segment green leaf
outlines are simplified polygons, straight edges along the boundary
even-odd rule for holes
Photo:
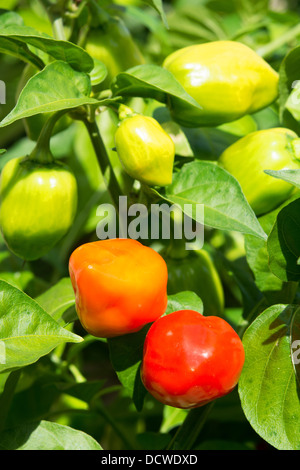
[[[299,391],[291,358],[291,346],[290,342],[291,326],[291,320],[298,306],[273,305],[257,317],[247,330],[243,338],[246,359],[239,383],[239,393],[243,410],[250,424],[259,435],[271,445],[280,450],[300,450],[300,429],[299,425],[300,417]]]
[[[167,315],[173,312],[180,310],[194,310],[202,314],[203,314],[203,302],[194,292],[186,291],[184,292],[180,292],[174,295],[170,295],[168,299],[168,303],[166,311],[164,315]]]
[[[297,121],[300,121],[300,106],[299,108],[300,101],[299,97],[300,93],[300,82],[299,80],[295,80],[292,84],[292,91],[289,96],[286,102],[285,106],[286,108]]]
[[[300,255],[300,216],[299,212],[300,208],[300,199],[297,199],[286,206],[278,213],[276,221],[269,236],[267,244],[270,269],[277,277],[283,281],[300,281],[300,267],[298,263],[298,259]]]
[[[56,321],[41,308],[39,304],[21,291],[4,281],[0,280],[0,294],[1,298],[0,311],[0,372],[7,370],[26,366],[35,362],[41,357],[47,354],[60,344],[67,342],[78,342],[83,341],[81,337],[60,327]]]
[[[300,188],[300,169],[292,169],[288,170],[281,170],[277,171],[271,170],[265,170],[264,172],[269,175],[274,177],[285,181],[292,184],[293,185],[298,188]]]
[[[245,237],[245,246],[247,261],[254,275],[256,285],[264,295],[270,304],[274,304],[280,302],[290,303],[294,296],[297,284],[293,282],[286,282],[280,279],[274,274],[270,268],[268,248],[267,240],[262,240],[247,234]],[[259,221],[266,234],[270,235],[278,214],[282,208],[289,204],[297,196],[293,196],[289,201],[287,201],[275,210],[259,218]]]
[[[165,26],[168,27],[168,24],[166,16],[164,11],[163,4],[162,0],[143,0],[143,2],[154,8],[159,14]]]
[[[290,337],[291,349],[291,354],[293,366],[295,371],[298,383],[298,386],[300,386],[300,310],[298,307],[295,311],[292,317],[291,324],[291,333]]]
[[[0,449],[7,450],[103,450],[96,440],[84,432],[76,430],[70,427],[52,422],[41,420],[43,421],[23,425],[17,428],[6,431],[0,434]]]
[[[118,74],[112,83],[112,90],[115,96],[125,96],[151,98],[163,103],[166,104],[171,97],[179,100],[189,107],[195,107],[198,109],[202,109],[200,105],[187,93],[181,85],[170,72],[160,66],[149,64],[144,64],[132,68],[125,72]]]
[[[31,46],[42,51],[57,60],[61,60],[66,62],[77,71],[90,72],[94,66],[93,60],[86,51],[75,44],[67,41],[55,39],[47,34],[38,32],[33,28],[24,25],[22,18],[16,12],[2,12],[0,15],[0,46],[3,52],[11,53],[14,49],[16,51],[18,46],[20,50],[20,54],[19,58],[22,58],[21,49],[23,48],[26,54],[30,55],[30,51],[27,46]],[[7,48],[5,52],[5,43]]]
[[[4,54],[8,54],[13,56],[20,60],[33,65],[38,68],[42,68],[44,65],[40,58],[39,58],[29,50],[26,44],[15,40],[10,38],[2,37],[0,35],[0,52]]]
[[[299,70],[300,50],[300,46],[297,46],[288,53],[282,62],[280,66],[279,73],[279,102],[280,120],[284,123],[285,121],[293,125],[293,128],[296,132],[299,131],[296,120],[292,114],[295,109],[293,105],[295,96],[293,93],[293,98],[289,99],[290,95],[298,82],[299,78]],[[287,107],[288,104],[289,110]]]
[[[70,318],[70,310],[74,313],[75,300],[75,296],[71,281],[69,277],[67,278],[63,278],[57,283],[45,292],[35,299],[38,304],[53,318],[57,321],[61,320],[65,323],[68,321],[74,320],[77,318],[76,311],[73,317]]]
[[[130,334],[120,337],[108,339],[108,344],[113,367],[121,383],[129,392],[132,397],[137,410],[141,410],[143,406],[143,402],[147,392],[141,381],[140,374],[140,368],[143,355],[143,347],[146,335],[151,325],[147,324],[143,329],[136,333]],[[194,309],[202,313],[203,309],[203,304],[197,295],[192,292],[182,292],[168,297],[168,304],[165,314],[169,314],[175,311],[185,309]]]
[[[184,165],[178,173],[174,174],[172,184],[166,188],[166,196],[161,196],[173,204],[177,204],[182,210],[187,215],[201,224],[222,230],[235,231],[253,235],[265,240],[266,236],[254,213],[243,194],[240,186],[236,179],[226,171],[212,162],[192,162]],[[203,218],[200,210],[197,216],[196,207],[202,204],[204,207],[204,216]]]
[[[61,61],[55,61],[47,66],[40,72],[33,76],[27,83],[20,95],[17,103],[13,110],[0,122],[0,127],[7,126],[20,119],[42,113],[49,113],[67,109],[71,109],[88,104],[98,104],[97,100],[89,98],[91,87],[89,77],[83,73],[74,71],[69,65]],[[55,82],[55,87],[51,86]]]

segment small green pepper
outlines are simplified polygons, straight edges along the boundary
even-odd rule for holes
[[[273,177],[265,173],[264,170],[300,169],[300,140],[294,132],[288,129],[282,128],[273,128],[270,129],[253,132],[243,137],[229,147],[223,152],[218,161],[221,166],[235,177],[240,184],[246,198],[256,214],[259,216],[272,210],[282,203],[291,195],[294,190],[294,186],[282,180]]]
[[[130,114],[130,110],[121,104],[120,111],[121,122],[115,134],[115,143],[117,152],[121,162],[126,172],[133,178],[147,185],[162,186],[172,183],[173,166],[175,154],[175,145],[172,139],[154,118],[138,114]]]
[[[76,215],[78,195],[76,178],[68,166],[54,159],[50,149],[50,140],[53,129],[62,112],[52,116],[44,126],[37,143],[30,155],[9,160],[2,169],[0,183],[0,226],[3,237],[9,249],[16,255],[25,260],[34,260],[43,256],[54,247],[69,230]]]
[[[77,201],[77,186],[75,178],[69,168],[58,162],[44,165],[26,158],[16,158],[9,161],[4,167],[1,174],[0,193],[1,200],[0,219],[1,230],[5,241],[12,252],[21,258],[27,260],[38,259],[47,253],[66,233],[70,228],[76,213]]]

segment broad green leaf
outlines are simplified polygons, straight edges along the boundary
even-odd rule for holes
[[[144,341],[151,324],[147,324],[143,329],[136,333],[125,335],[125,336],[108,339],[108,343],[112,364],[122,385],[128,390],[132,397],[137,410],[141,410],[143,405],[144,398],[147,393],[141,381],[140,374],[140,367],[142,359]],[[165,315],[178,310],[187,309],[194,309],[202,313],[203,309],[202,301],[192,292],[182,292],[168,297],[168,303]]]
[[[247,261],[253,273],[255,279],[255,283],[264,295],[269,303],[272,304],[280,302],[290,303],[294,297],[297,286],[297,283],[291,282],[286,282],[280,279],[271,271],[270,267],[267,240],[257,239],[259,238],[249,235],[245,235],[245,245]],[[270,235],[278,214],[280,210],[292,201],[293,201],[296,196],[292,196],[294,197],[287,201],[275,210],[259,218],[259,221],[266,234]]]
[[[285,106],[286,108],[292,115],[297,121],[300,121],[300,82],[299,80],[295,80],[292,84],[292,91],[289,96],[286,102]]]
[[[291,169],[289,170],[281,170],[277,171],[271,170],[265,170],[265,173],[276,178],[280,179],[292,184],[293,185],[298,188],[300,188],[300,169]]]
[[[55,61],[47,66],[40,72],[33,76],[27,83],[20,95],[17,103],[13,110],[0,122],[0,127],[7,126],[18,120],[38,114],[56,112],[62,110],[72,109],[81,106],[91,104],[97,104],[98,101],[89,97],[91,89],[90,79],[85,73],[77,72],[70,67],[69,65],[62,61]],[[55,87],[49,85],[55,82]]]
[[[0,46],[5,53],[5,43],[7,46],[7,54],[16,49],[18,42],[20,49],[25,46],[25,54],[31,54],[27,46],[31,46],[42,51],[57,60],[61,60],[66,62],[77,71],[90,72],[94,66],[93,60],[84,49],[70,42],[56,39],[44,33],[40,33],[33,28],[24,25],[22,18],[16,12],[2,12],[0,15]],[[21,53],[19,58],[22,58]]]
[[[76,430],[71,427],[43,420],[35,423],[26,424],[14,429],[11,429],[0,434],[0,449],[5,450],[103,450],[96,440],[84,432]]]
[[[193,310],[197,311],[203,315],[203,301],[193,292],[187,291],[185,292],[180,292],[175,295],[170,295],[168,299],[168,303],[166,311],[164,315],[168,315],[170,313],[180,310]]]
[[[204,162],[192,162],[184,165],[180,171],[174,174],[172,184],[166,188],[166,196],[161,196],[170,202],[179,206],[184,213],[201,224],[222,230],[235,231],[253,235],[264,239],[267,237],[242,192],[240,185],[234,177],[214,163]],[[197,215],[197,205],[204,205],[204,217]]]
[[[297,306],[280,305],[270,307],[257,317],[244,334],[243,341],[246,359],[239,383],[239,393],[243,410],[252,427],[266,441],[277,449],[282,450],[300,450],[300,414],[299,391],[291,357],[291,346],[290,342],[291,328],[291,321]]]
[[[125,96],[151,98],[163,103],[166,104],[170,98],[175,98],[183,102],[187,106],[202,109],[200,105],[187,93],[181,85],[170,72],[160,66],[149,64],[146,64],[134,67],[125,72],[118,74],[112,84],[112,90],[115,96]]]
[[[298,259],[300,255],[300,199],[297,199],[286,206],[278,213],[276,221],[269,236],[267,244],[270,268],[273,274],[283,281],[300,281],[300,267],[298,263]]]
[[[91,82],[92,86],[96,86],[104,81],[108,73],[106,65],[100,61],[95,59],[94,61],[95,65],[91,72],[90,73]]]
[[[162,433],[167,433],[172,429],[181,425],[186,417],[188,410],[184,409],[175,408],[167,405],[165,405],[163,409],[163,419],[161,424],[160,431]]]
[[[0,36],[0,52],[4,54],[8,54],[21,60],[25,62],[33,65],[40,69],[44,66],[44,64],[41,59],[31,52],[28,48],[26,44],[13,39]]]
[[[143,402],[147,392],[142,383],[140,376],[140,369],[142,358],[144,341],[150,325],[146,325],[143,329],[136,333],[125,335],[125,336],[108,339],[108,343],[112,365],[122,385],[127,389],[131,396],[138,411],[142,410]]]
[[[45,292],[35,299],[38,304],[50,315],[57,321],[63,321],[65,324],[67,321],[71,321],[70,314],[70,308],[74,312],[75,301],[75,297],[73,288],[69,277],[67,278],[63,278],[57,283]],[[74,314],[74,320],[77,318],[76,311]]]
[[[297,378],[298,382],[298,386],[300,386],[300,309],[298,308],[299,309],[295,309],[291,322],[291,333],[290,337],[291,349],[291,355],[294,368]]]
[[[35,362],[41,357],[47,354],[59,345],[65,342],[78,342],[83,341],[81,337],[60,327],[56,321],[41,308],[41,306],[23,292],[4,281],[0,280],[0,294],[1,298],[0,311],[0,372],[7,370],[26,366]]]

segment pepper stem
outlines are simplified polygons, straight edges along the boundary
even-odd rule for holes
[[[54,163],[54,158],[50,149],[50,141],[53,131],[53,129],[57,121],[66,111],[60,111],[55,113],[48,119],[44,125],[37,141],[36,145],[33,150],[29,156],[29,159],[44,164]]]
[[[298,160],[300,160],[300,138],[294,138],[291,143],[294,155],[294,157]]]
[[[121,121],[129,117],[137,115],[137,113],[132,110],[132,109],[127,106],[123,104],[120,104],[118,112],[120,122]]]

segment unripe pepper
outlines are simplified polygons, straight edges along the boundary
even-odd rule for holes
[[[277,206],[288,198],[294,190],[294,186],[282,180],[273,177],[264,173],[264,170],[300,169],[300,140],[294,132],[288,129],[282,128],[271,128],[273,129],[262,130],[251,133],[243,137],[229,147],[223,152],[218,161],[221,166],[235,177],[240,184],[246,198],[256,214],[259,216],[272,210]]]
[[[186,409],[199,407],[231,392],[237,384],[243,367],[245,355],[241,340],[233,328],[223,319],[213,316],[204,316],[193,310],[181,310],[161,317],[151,325],[145,338],[141,371],[141,378],[145,387],[151,395],[164,404],[175,407]]]
[[[222,316],[224,309],[224,293],[222,283],[219,275],[208,252],[203,249],[194,251],[187,251],[185,256],[176,257],[176,252],[163,255],[168,267],[168,294],[172,295],[182,291],[194,291],[202,300],[205,313],[208,312],[212,315]]]
[[[174,75],[189,95],[200,105],[202,109],[190,107],[175,98],[169,104],[173,118],[180,124],[186,127],[209,126],[217,126],[227,122],[236,120],[247,114],[253,113],[271,104],[278,97],[278,74],[270,65],[255,52],[247,46],[241,43],[233,41],[217,41],[208,43],[185,47],[169,55],[164,61],[163,66]]]
[[[91,57],[100,61],[106,65],[108,73],[106,80],[102,85],[108,87],[112,79],[118,74],[134,66],[144,64],[144,59],[136,43],[133,39],[130,32],[122,20],[117,17],[106,17],[108,18],[95,28],[91,29],[87,37],[85,48],[88,53]]]
[[[68,167],[61,163],[56,162],[45,165],[27,158],[16,158],[9,161],[2,170],[0,188],[1,207],[0,212],[0,220],[1,230],[5,241],[12,252],[24,260],[35,260],[46,254],[66,233],[70,228],[76,213],[77,203],[77,185],[75,177]]]
[[[72,254],[69,261],[69,269],[71,281],[75,292],[77,314],[85,330],[97,337],[109,338],[135,332],[139,330],[148,323],[153,322],[165,312],[167,304],[167,268],[164,260],[157,252],[135,240],[129,239],[110,239],[87,243],[77,248]]]
[[[55,124],[64,111],[52,115],[46,123],[40,135],[37,143],[31,154],[25,157],[15,158],[7,162],[1,173],[0,190],[0,224],[3,237],[10,250],[24,260],[34,260],[40,258],[53,248],[69,230],[75,217],[77,209],[77,181],[69,167],[54,159],[50,149],[50,140]]]
[[[175,154],[175,145],[172,139],[154,118],[137,114],[126,114],[126,110],[124,118],[121,122],[115,134],[115,143],[117,152],[121,162],[126,172],[133,178],[147,185],[160,186],[168,185],[172,182],[173,166]],[[121,107],[120,116],[122,116],[122,112],[126,107]]]

